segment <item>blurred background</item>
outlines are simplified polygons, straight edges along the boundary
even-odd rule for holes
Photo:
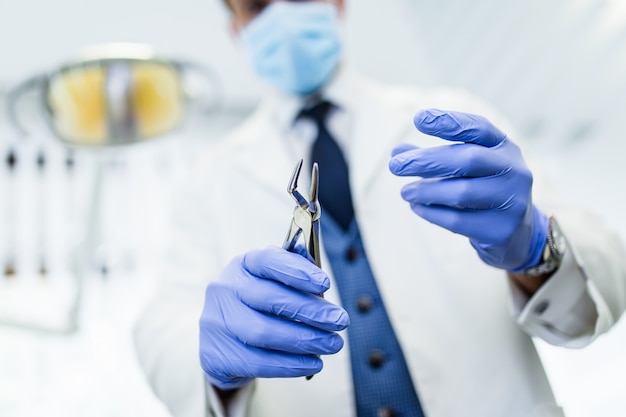
[[[251,111],[263,90],[249,70],[243,49],[229,33],[222,0],[110,0],[0,1],[0,408],[0,416],[63,416],[168,417],[167,412],[147,387],[136,361],[130,338],[132,323],[152,292],[157,272],[153,260],[167,239],[168,191],[197,147],[209,146]],[[348,0],[345,30],[348,60],[358,71],[385,81],[418,84],[442,84],[465,89],[487,100],[509,118],[543,164],[550,179],[567,201],[596,211],[626,240],[626,220],[623,215],[626,144],[622,127],[626,101],[626,4],[617,0],[476,0],[471,2],[459,0]],[[65,146],[41,120],[42,84],[37,75],[53,70],[88,46],[112,42],[135,42],[149,45],[161,55],[201,66],[184,84],[193,104],[183,109],[188,113],[186,126],[156,139],[126,146],[77,148]],[[626,412],[626,326],[622,322],[586,350],[561,350],[538,343],[557,397],[569,416],[623,416]],[[9,107],[9,94],[33,76],[36,82],[18,100]],[[15,108],[26,133],[11,128],[6,108]]]

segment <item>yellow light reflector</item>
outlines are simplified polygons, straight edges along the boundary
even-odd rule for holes
[[[180,124],[183,112],[183,93],[178,72],[171,66],[163,63],[135,62],[132,68],[132,75],[133,84],[131,95],[131,100],[138,137],[145,139],[160,135],[172,130]]]
[[[107,140],[107,116],[105,90],[104,92],[105,71],[104,67],[103,66],[75,67],[56,74],[50,81],[48,92],[48,101],[52,115],[52,123],[60,136],[71,142],[88,145],[104,145]]]

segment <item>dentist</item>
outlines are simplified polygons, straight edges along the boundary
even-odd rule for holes
[[[175,202],[176,231],[163,284],[135,327],[135,340],[139,359],[154,390],[175,416],[448,417],[462,416],[501,417],[564,416],[554,397],[531,338],[535,336],[558,346],[577,348],[586,346],[615,323],[626,307],[626,257],[620,241],[596,216],[563,206],[529,168],[521,149],[523,142],[491,108],[465,93],[443,88],[383,85],[353,72],[342,59],[341,19],[345,12],[344,0],[314,1],[226,0],[233,28],[250,58],[251,64],[270,90],[253,114],[223,140],[198,158]],[[317,267],[302,255],[280,249],[294,204],[284,187],[296,161],[302,157],[307,165],[319,162],[323,269]]]

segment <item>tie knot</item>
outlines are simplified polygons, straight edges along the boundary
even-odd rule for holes
[[[334,106],[329,101],[323,100],[310,107],[304,108],[298,113],[297,119],[304,118],[310,119],[314,121],[318,127],[320,126],[324,126],[326,118],[329,112]]]

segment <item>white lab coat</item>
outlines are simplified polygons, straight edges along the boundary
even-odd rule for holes
[[[357,219],[369,259],[427,417],[530,417],[563,415],[554,398],[528,332],[562,346],[582,347],[611,327],[625,308],[626,260],[620,242],[593,216],[562,209],[538,197],[540,182],[536,181],[538,206],[557,215],[571,246],[562,268],[530,302],[510,287],[505,273],[482,263],[466,239],[419,218],[400,197],[400,188],[408,180],[392,176],[387,166],[391,148],[400,142],[425,143],[430,139],[415,130],[411,121],[416,109],[434,107],[483,113],[491,111],[464,93],[446,90],[422,90],[384,87],[344,69],[326,93],[353,115],[352,138],[348,151],[351,184]],[[156,393],[177,417],[200,417],[205,412],[222,415],[212,390],[205,385],[198,357],[198,323],[207,281],[216,276],[232,257],[254,248],[283,243],[294,204],[285,187],[296,161],[302,157],[289,142],[282,119],[296,111],[276,97],[264,101],[248,121],[198,159],[189,182],[177,198],[175,242],[163,285],[138,323],[135,332],[138,357]],[[354,416],[348,345],[338,355],[324,356],[324,370],[309,381],[303,378],[258,380],[253,388],[244,390],[230,413],[256,417]],[[332,287],[326,298],[339,304],[339,296]]]

